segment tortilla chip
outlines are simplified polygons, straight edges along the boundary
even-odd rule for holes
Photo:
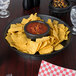
[[[57,20],[53,20],[53,24],[56,25],[59,23]]]
[[[12,39],[12,40],[16,46],[15,47],[19,50],[26,53],[27,51],[26,52],[27,48],[26,46],[27,44],[27,40],[26,35],[21,33],[21,32],[17,33],[12,33],[11,37]]]
[[[17,32],[19,31],[23,32],[23,28],[19,27],[15,28],[11,28],[7,31],[11,33],[13,32]]]
[[[17,34],[13,33],[12,33],[11,37],[13,41],[16,45],[26,45],[27,43],[27,39],[25,34],[23,34],[20,32],[22,34],[15,33]]]
[[[64,40],[65,38],[65,33],[66,35],[65,30],[62,30],[64,29],[59,28],[59,38],[60,40]]]
[[[56,42],[55,41],[54,39],[56,38],[51,36],[50,39],[50,45],[52,45]]]
[[[46,41],[44,42],[43,42],[40,48],[40,49],[44,48],[47,44],[47,41]]]
[[[32,13],[28,19],[30,21],[34,21],[37,20],[42,21],[44,20],[37,16],[37,13],[36,13],[33,15]]]
[[[47,19],[49,20],[46,22],[50,27],[51,28],[53,29],[54,27],[52,23],[51,19]]]
[[[54,28],[55,32],[56,30],[57,36],[58,34],[58,27],[55,23]]]
[[[34,54],[38,51],[40,44],[40,43],[32,41],[28,42],[27,46],[27,50],[29,54]]]
[[[18,32],[19,31],[24,32],[23,27],[22,26],[18,26],[15,24],[11,24],[10,29],[7,31],[11,33],[14,32]]]
[[[56,51],[61,50],[64,46],[62,44],[58,44],[54,49]]]
[[[66,33],[65,40],[68,40],[68,36],[70,32],[71,31],[67,31]]]
[[[70,31],[68,31],[67,30],[66,35],[69,35]]]
[[[11,23],[10,28],[15,28],[16,26],[16,24],[12,24]]]
[[[10,35],[8,35],[4,38],[7,40],[11,47],[15,47],[15,45]]]
[[[65,25],[63,24],[58,24],[58,28],[60,28],[64,30],[65,30]]]
[[[57,39],[55,40],[59,40],[59,38],[57,33],[54,29],[53,31],[53,36]]]
[[[50,29],[49,34],[51,36],[53,36],[53,29]]]
[[[60,40],[54,44],[53,45],[54,47],[61,43],[63,40]]]
[[[39,50],[39,53],[42,54],[51,54],[49,53],[53,52],[53,46],[49,45],[47,45],[47,46]]]
[[[25,25],[26,24],[30,21],[29,20],[24,18],[23,17],[21,24]]]
[[[42,43],[42,44],[40,48],[41,49],[48,45],[49,43],[50,45],[50,40],[48,40],[43,42]]]
[[[24,53],[28,53],[27,49],[27,45],[22,45],[18,44],[20,45],[16,45],[15,48],[20,51]]]
[[[50,36],[46,36],[48,37],[37,38],[36,41],[37,42],[42,42],[46,41],[50,39]]]
[[[38,52],[42,44],[42,42],[39,42],[39,44],[37,50]]]
[[[65,31],[68,31],[70,29],[67,27],[65,27]]]

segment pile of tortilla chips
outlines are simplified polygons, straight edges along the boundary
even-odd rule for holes
[[[24,32],[24,27],[28,22],[37,20],[44,21],[44,20],[37,16],[37,13],[33,14],[35,15],[31,14],[29,18],[25,19],[26,18],[23,18],[21,23],[11,24],[10,28],[8,30],[7,36],[4,38],[7,40],[11,47],[14,47],[18,50],[25,53],[32,54],[36,54],[34,53],[39,52],[41,54],[48,54],[54,52],[52,51],[56,51],[62,49],[64,46],[60,43],[64,41],[64,40],[68,40],[68,35],[70,32],[68,28],[69,27],[67,27],[63,24],[59,24],[59,22],[55,20],[54,19],[52,23],[51,19],[48,19],[46,23],[48,23],[50,27],[50,29],[49,36],[44,37],[40,38],[37,38],[36,41],[32,41],[31,39],[27,38],[26,34]]]

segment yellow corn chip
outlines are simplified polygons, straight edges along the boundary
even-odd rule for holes
[[[64,40],[65,38],[65,30],[64,30],[60,28],[59,29],[59,38],[60,40]]]
[[[11,33],[14,32],[18,32],[19,31],[24,32],[23,27],[24,26],[18,26],[15,24],[11,24],[10,29],[7,31]]]
[[[47,19],[49,20],[46,22],[53,30],[54,27],[52,23],[51,19]]]
[[[29,41],[27,45],[27,50],[29,54],[35,54],[38,50],[38,48],[40,44],[38,42],[30,41]]]
[[[58,24],[58,28],[60,28],[64,30],[65,30],[65,28],[64,24]]]
[[[53,24],[56,25],[59,23],[57,20],[53,20]]]
[[[70,32],[71,31],[67,31],[66,33],[65,40],[68,40],[68,36]]]
[[[49,43],[50,45],[50,40],[48,40],[43,42],[42,43],[42,44],[40,48],[41,49],[48,45]]]
[[[28,53],[27,49],[27,45],[22,45],[18,44],[20,45],[16,45],[15,48],[20,51],[24,53]]]
[[[51,36],[50,39],[50,45],[53,45],[55,41],[54,39],[56,38]]]
[[[58,27],[55,23],[54,28],[55,32],[56,30],[57,36],[58,34]]]
[[[17,34],[13,33],[12,33],[11,37],[14,43],[16,43],[16,45],[20,45],[18,44],[22,45],[22,44],[26,45],[27,44],[27,40],[26,35],[21,33],[22,34],[15,33]]]
[[[67,27],[65,27],[65,31],[68,31],[70,29]]]
[[[24,18],[23,17],[21,24],[25,25],[26,24],[30,21],[29,20]]]
[[[4,38],[7,40],[11,47],[15,47],[15,45],[10,35],[8,35]]]
[[[47,46],[39,50],[39,53],[42,54],[48,54],[52,52],[53,52],[53,46],[49,45],[47,45]]]
[[[58,44],[54,49],[55,51],[60,50],[64,47],[62,44]]]
[[[48,37],[37,38],[36,41],[37,42],[42,42],[46,41],[50,39],[50,36],[46,36]]]
[[[54,47],[61,43],[63,40],[60,40],[54,44],[53,45]]]
[[[33,21],[37,20],[44,21],[39,17],[37,15],[37,13],[36,13],[33,15],[32,13],[28,19],[29,21]]]
[[[57,33],[54,29],[53,31],[53,36],[57,39],[55,40],[59,40],[59,38]]]

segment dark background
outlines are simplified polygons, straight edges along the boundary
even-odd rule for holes
[[[6,76],[6,74],[12,73],[13,75],[14,76],[37,76],[38,74],[39,69],[41,61],[42,60],[23,59],[25,58],[20,57],[16,52],[9,48],[5,42],[4,41],[4,29],[8,24],[11,21],[15,18],[27,15],[33,13],[37,12],[37,13],[41,14],[45,14],[55,16],[53,15],[49,12],[49,8],[48,8],[50,0],[40,0],[40,7],[37,7],[30,10],[29,11],[23,10],[22,1],[24,0],[11,0],[11,1],[10,5],[8,9],[10,12],[10,16],[8,18],[2,19],[0,17],[0,76]],[[53,57],[50,57],[50,59],[46,59],[46,61],[51,62],[49,63],[55,64],[59,66],[76,70],[76,36],[71,37],[73,38],[72,41],[68,47],[64,49],[64,50]],[[72,25],[70,19],[70,14],[68,13],[65,15],[63,15],[59,17],[56,14],[55,17],[57,17],[64,21],[70,26],[72,27]],[[76,5],[75,1],[72,5]]]

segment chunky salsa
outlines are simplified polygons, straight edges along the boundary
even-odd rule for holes
[[[65,8],[69,5],[68,4],[66,0],[53,0],[53,6],[57,8]]]
[[[45,33],[48,29],[48,27],[43,23],[35,22],[31,22],[33,23],[29,23],[26,28],[27,31],[32,34],[41,34]]]

